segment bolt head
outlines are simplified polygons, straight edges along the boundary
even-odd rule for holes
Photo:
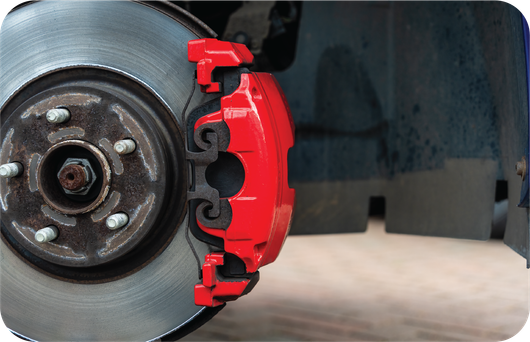
[[[91,164],[88,159],[68,158],[58,172],[57,176],[62,187],[66,194],[75,195],[86,195],[90,190],[96,181],[97,177]]]

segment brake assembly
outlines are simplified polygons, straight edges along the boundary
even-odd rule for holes
[[[257,268],[275,260],[289,228],[295,192],[287,186],[287,149],[293,145],[293,131],[286,102],[272,75],[250,73],[245,67],[254,57],[243,46],[201,38],[215,37],[215,33],[202,22],[168,2],[107,1],[103,3],[36,1],[18,7],[5,18],[0,35],[1,64],[0,73],[0,191],[2,270],[0,297],[2,318],[11,331],[28,340],[72,341],[77,340],[109,341],[175,339],[194,331],[221,310],[224,302],[248,292],[258,279]],[[197,78],[205,95],[190,89],[192,78]],[[189,104],[195,110],[186,113]]]
[[[290,228],[296,192],[288,186],[287,154],[294,142],[294,125],[286,99],[277,81],[272,74],[251,72],[245,67],[252,63],[253,57],[245,45],[209,39],[200,39],[188,41],[188,60],[197,64],[197,81],[203,93],[220,93],[221,97],[192,110],[187,120],[187,159],[191,166],[191,184],[187,195],[190,209],[190,230],[196,238],[212,246],[213,252],[206,255],[201,274],[203,282],[195,285],[195,305],[214,307],[235,299],[249,292],[259,279],[258,268],[272,262],[277,258]]]

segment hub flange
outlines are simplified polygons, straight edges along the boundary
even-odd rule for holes
[[[1,219],[22,256],[29,256],[28,260],[39,269],[76,279],[83,273],[83,278],[102,277],[101,271],[96,266],[105,264],[105,273],[114,277],[124,271],[144,265],[168,243],[182,217],[184,202],[174,190],[180,187],[184,198],[184,176],[178,154],[169,155],[166,151],[178,151],[182,143],[175,122],[161,103],[138,84],[113,72],[94,68],[62,69],[30,84],[8,104],[3,114],[13,112],[2,126],[3,140],[1,164],[17,159],[27,170],[23,176],[5,180],[0,192],[5,208]],[[59,237],[46,243],[35,242],[35,232],[49,225],[57,227]],[[120,229],[112,230],[106,226],[107,217],[120,212],[130,217],[127,225]],[[50,123],[45,115],[55,108],[67,109],[70,114],[69,120],[63,123]],[[135,141],[135,149],[126,154],[118,154],[114,147],[115,141]],[[132,249],[142,250],[133,262],[123,260]],[[177,211],[166,211],[168,205],[176,205]],[[57,265],[69,267],[57,271]],[[167,222],[168,228],[156,222]]]

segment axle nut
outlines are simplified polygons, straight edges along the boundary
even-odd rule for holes
[[[114,148],[115,152],[122,155],[132,153],[136,148],[136,143],[131,139],[125,139],[119,141],[115,143]]]
[[[129,222],[129,218],[127,214],[123,213],[118,213],[112,215],[107,218],[106,222],[106,226],[111,230],[115,230],[123,227]]]
[[[67,109],[63,108],[58,108],[56,109],[52,109],[48,111],[46,115],[46,120],[47,118],[48,122],[57,124],[67,122],[70,118],[70,113]]]
[[[15,163],[10,163],[1,165],[0,168],[0,177],[5,178],[10,178],[18,176],[23,172],[23,165],[17,162],[13,162]]]
[[[69,190],[73,192],[81,190],[90,180],[90,173],[82,165],[66,165],[61,171],[59,175],[59,180],[64,189]]]
[[[48,226],[37,231],[35,235],[35,240],[40,243],[45,243],[53,240],[57,238],[58,234],[58,230],[57,227],[53,226]]]
[[[63,165],[57,175],[59,182],[66,194],[77,195],[85,195],[89,192],[97,177],[89,161],[85,159],[68,158]]]

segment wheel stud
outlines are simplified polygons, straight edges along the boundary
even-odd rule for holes
[[[124,227],[129,221],[129,218],[127,214],[123,213],[118,213],[112,215],[108,217],[106,221],[106,225],[109,229],[114,230]]]
[[[136,148],[136,143],[131,139],[126,139],[118,141],[114,144],[114,149],[117,153],[122,155],[132,153]]]
[[[23,165],[17,162],[13,162],[15,163],[10,163],[4,164],[0,166],[0,177],[5,178],[10,178],[18,176],[23,172]]]
[[[35,240],[40,243],[45,243],[53,240],[57,238],[58,234],[58,230],[57,227],[53,226],[48,226],[37,231],[35,235]]]
[[[57,108],[59,109],[52,109],[47,112],[46,117],[48,121],[48,122],[57,124],[67,122],[70,118],[70,113],[67,109],[61,108]]]

